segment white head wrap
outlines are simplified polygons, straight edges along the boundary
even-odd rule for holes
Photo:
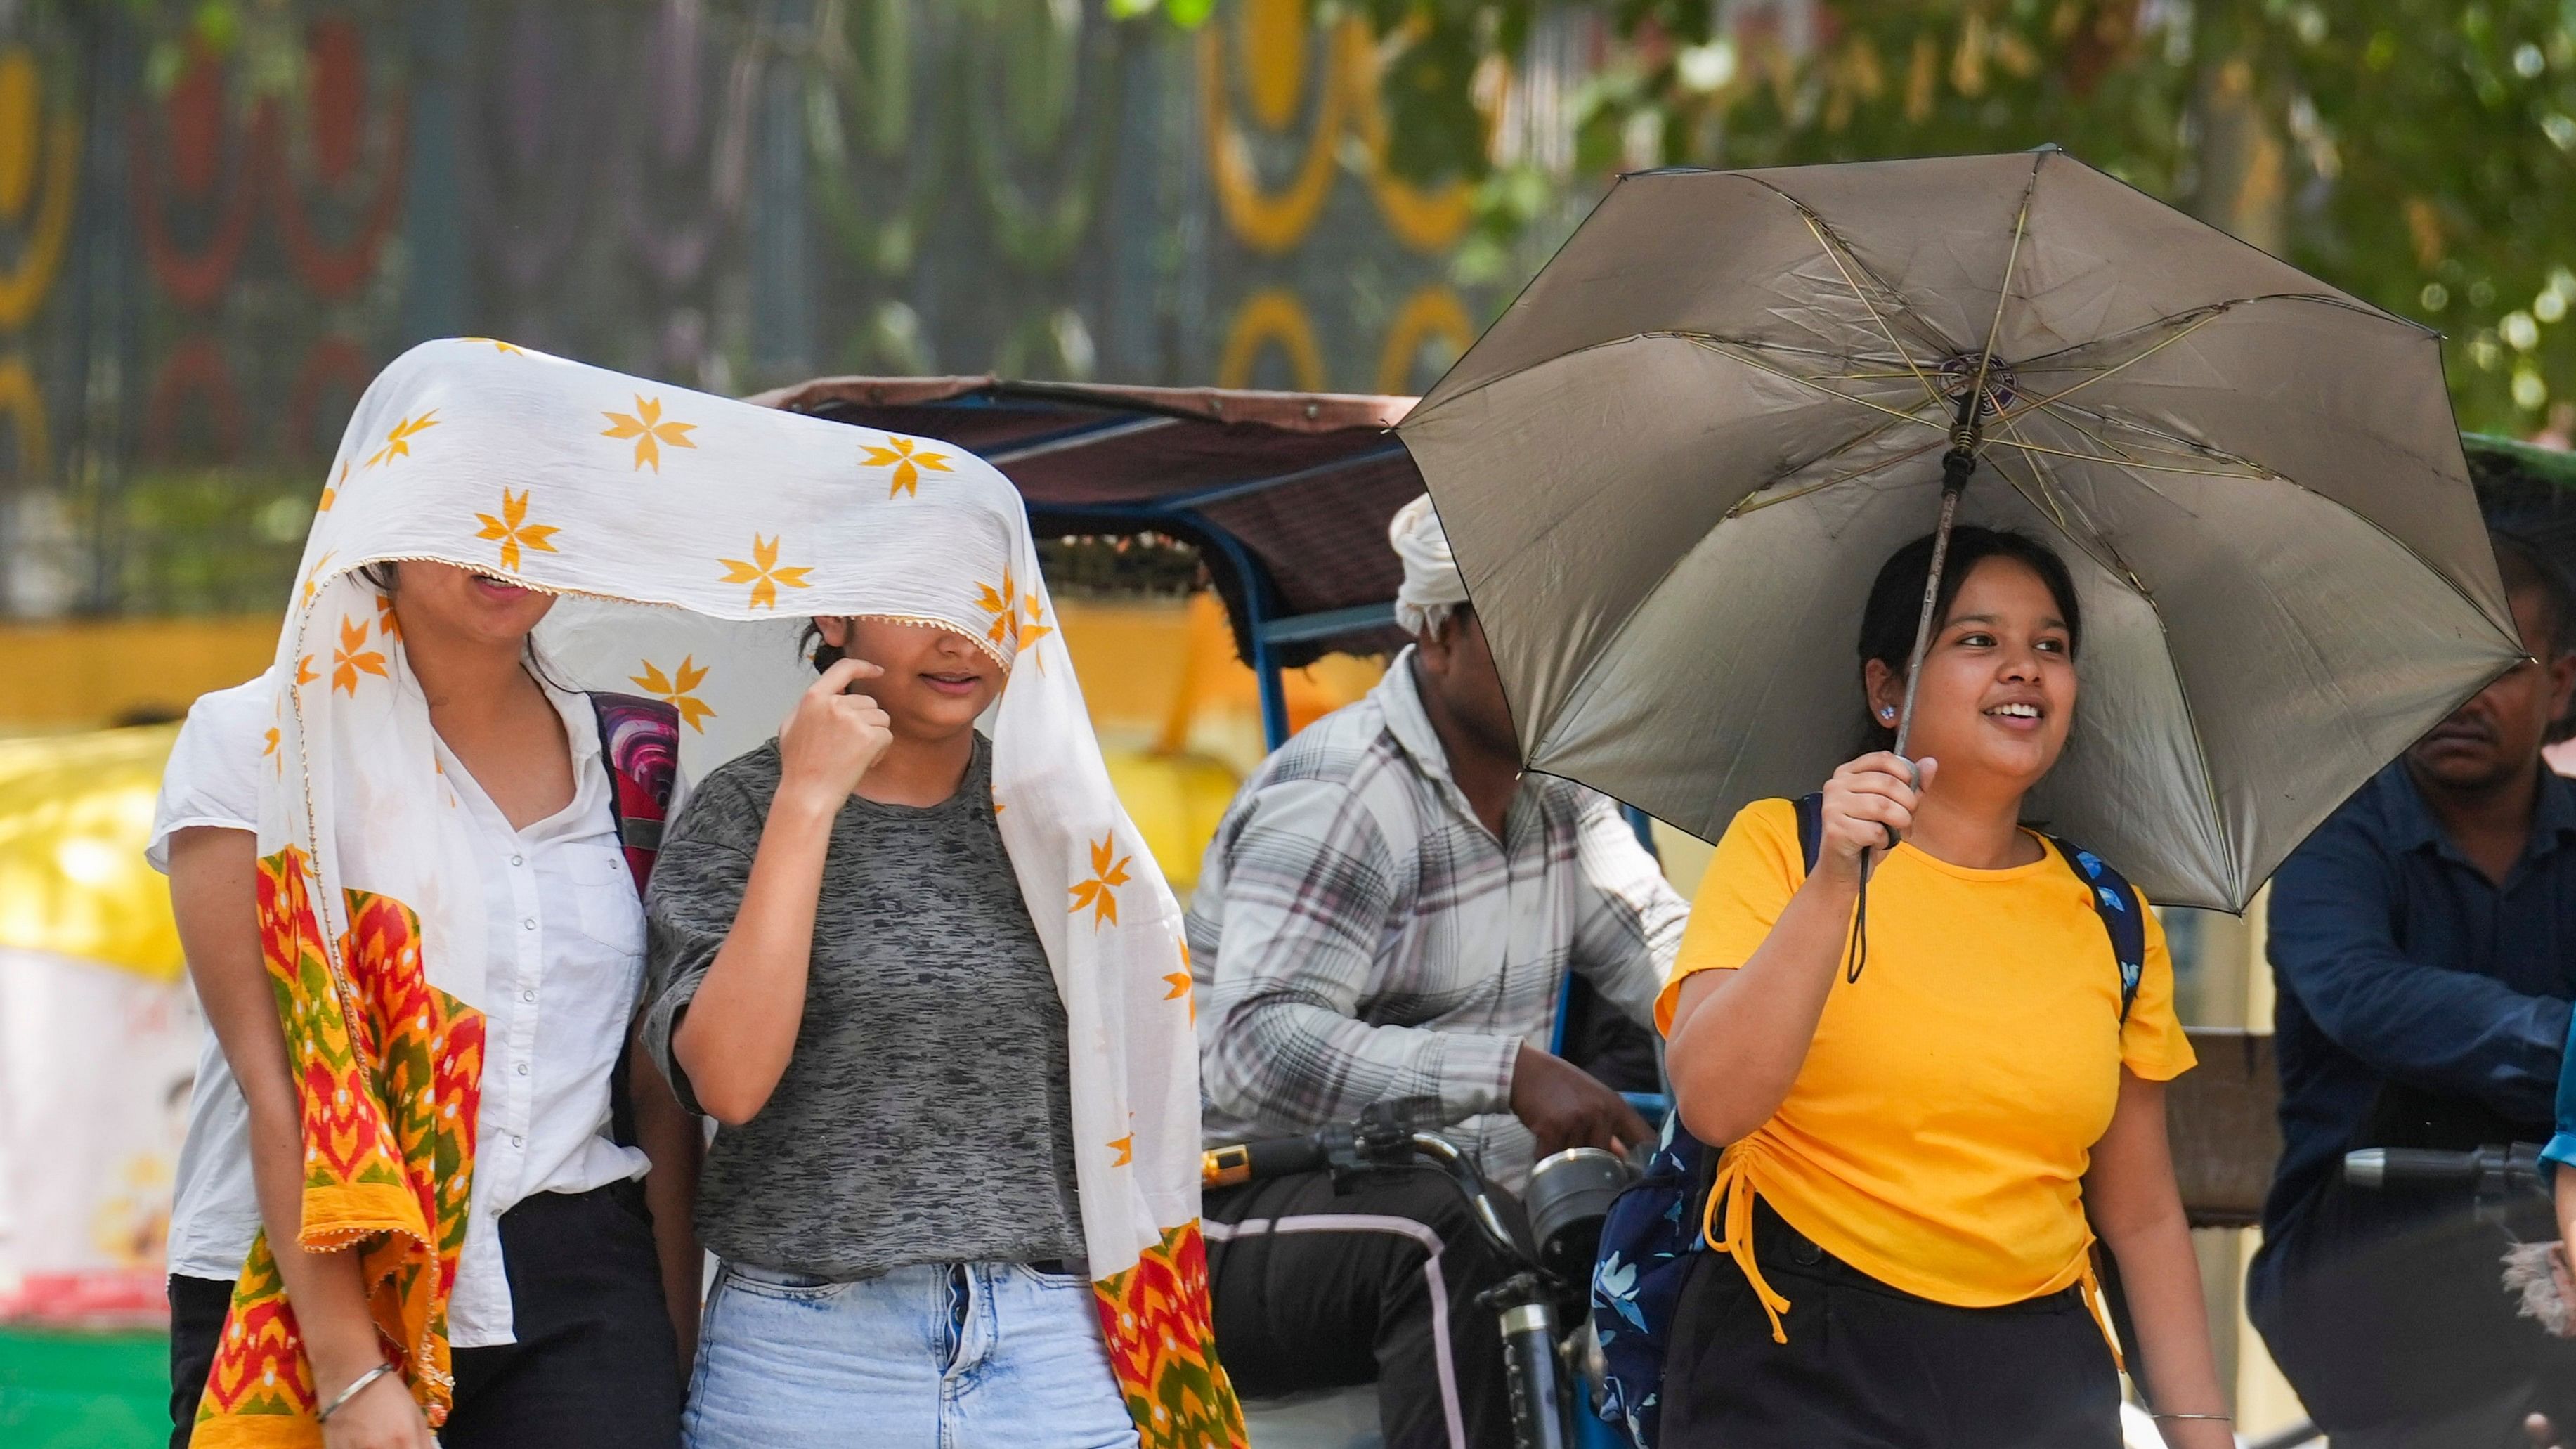
[[[1468,595],[1431,497],[1427,493],[1410,500],[1396,513],[1389,526],[1389,540],[1404,566],[1404,578],[1395,603],[1396,622],[1406,633],[1417,636],[1437,629],[1455,607],[1468,602]]]

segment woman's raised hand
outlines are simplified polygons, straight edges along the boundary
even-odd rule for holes
[[[783,765],[780,791],[808,794],[834,813],[891,743],[890,717],[870,695],[846,692],[854,682],[883,675],[880,665],[846,657],[830,666],[803,694],[778,733]]]
[[[1919,784],[1909,763],[1892,752],[1869,753],[1840,766],[1822,790],[1822,844],[1818,872],[1856,880],[1865,852],[1890,848],[1910,829],[1923,789],[1930,787],[1938,762],[1928,757],[1919,762]]]

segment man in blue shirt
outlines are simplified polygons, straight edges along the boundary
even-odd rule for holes
[[[2523,1419],[2536,1411],[2576,1425],[2576,1346],[2521,1318],[2499,1283],[2504,1232],[2477,1221],[2467,1189],[2351,1188],[2339,1173],[2344,1152],[2364,1146],[2464,1147],[2547,1140],[2576,985],[2576,785],[2543,769],[2539,751],[2576,685],[2576,606],[2564,576],[2527,544],[2499,537],[2497,558],[2523,642],[2535,657],[2473,698],[2341,807],[2284,865],[2273,883],[2268,946],[2278,985],[2276,1027],[2285,1151],[2264,1211],[2264,1240],[2248,1282],[2249,1311],[2272,1353],[2336,1449],[2527,1449]],[[2524,1236],[2552,1234],[2546,1202],[2533,1197],[2513,1226]]]

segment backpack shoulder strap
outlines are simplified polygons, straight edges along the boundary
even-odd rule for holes
[[[1814,792],[1798,798],[1794,803],[1801,853],[1805,871],[1811,875],[1820,857],[1822,842],[1822,792]]]
[[[679,720],[677,708],[662,700],[596,691],[589,696],[597,720],[603,763],[610,776],[612,814],[639,893],[648,884],[676,780]]]
[[[2052,835],[2049,842],[2068,860],[2091,892],[2093,905],[2109,936],[2121,981],[2120,1021],[2125,1025],[2142,980],[2146,932],[2145,907],[2134,888],[2118,871],[2093,853]]]

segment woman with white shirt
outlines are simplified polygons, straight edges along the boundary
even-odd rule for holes
[[[488,995],[470,1216],[447,1310],[455,1405],[437,1438],[387,1362],[355,1251],[278,1251],[278,1270],[311,1366],[325,1449],[489,1449],[493,1446],[677,1446],[682,1339],[695,1336],[698,1256],[687,1226],[698,1134],[642,1053],[634,1056],[634,1147],[613,1140],[614,1082],[642,984],[643,922],[591,698],[552,687],[532,665],[528,636],[555,599],[452,564],[375,564],[364,574],[391,602],[385,621],[427,706],[437,764],[474,856],[467,889],[485,902]],[[258,770],[275,768],[274,688],[260,680],[199,702],[174,753],[153,853],[170,873],[177,922],[207,1018],[239,1085],[201,1081],[172,1229],[174,1445],[187,1443],[202,1384],[256,1218],[266,1220],[272,1245],[298,1242],[306,1149],[298,1095],[254,910]]]
[[[191,707],[166,764],[146,860],[172,879],[173,902],[204,1011],[211,1024],[219,1001],[238,993],[272,1016],[256,935],[241,936],[251,898],[251,855],[257,825],[259,772],[270,767],[263,745],[275,698],[271,680],[266,675],[202,696]],[[171,1323],[173,1449],[185,1446],[236,1279],[259,1226],[259,1204],[253,1184],[248,1106],[224,1056],[220,1037],[210,1029],[201,1044],[168,1229],[166,1255]],[[229,942],[218,940],[223,924],[236,927]]]

